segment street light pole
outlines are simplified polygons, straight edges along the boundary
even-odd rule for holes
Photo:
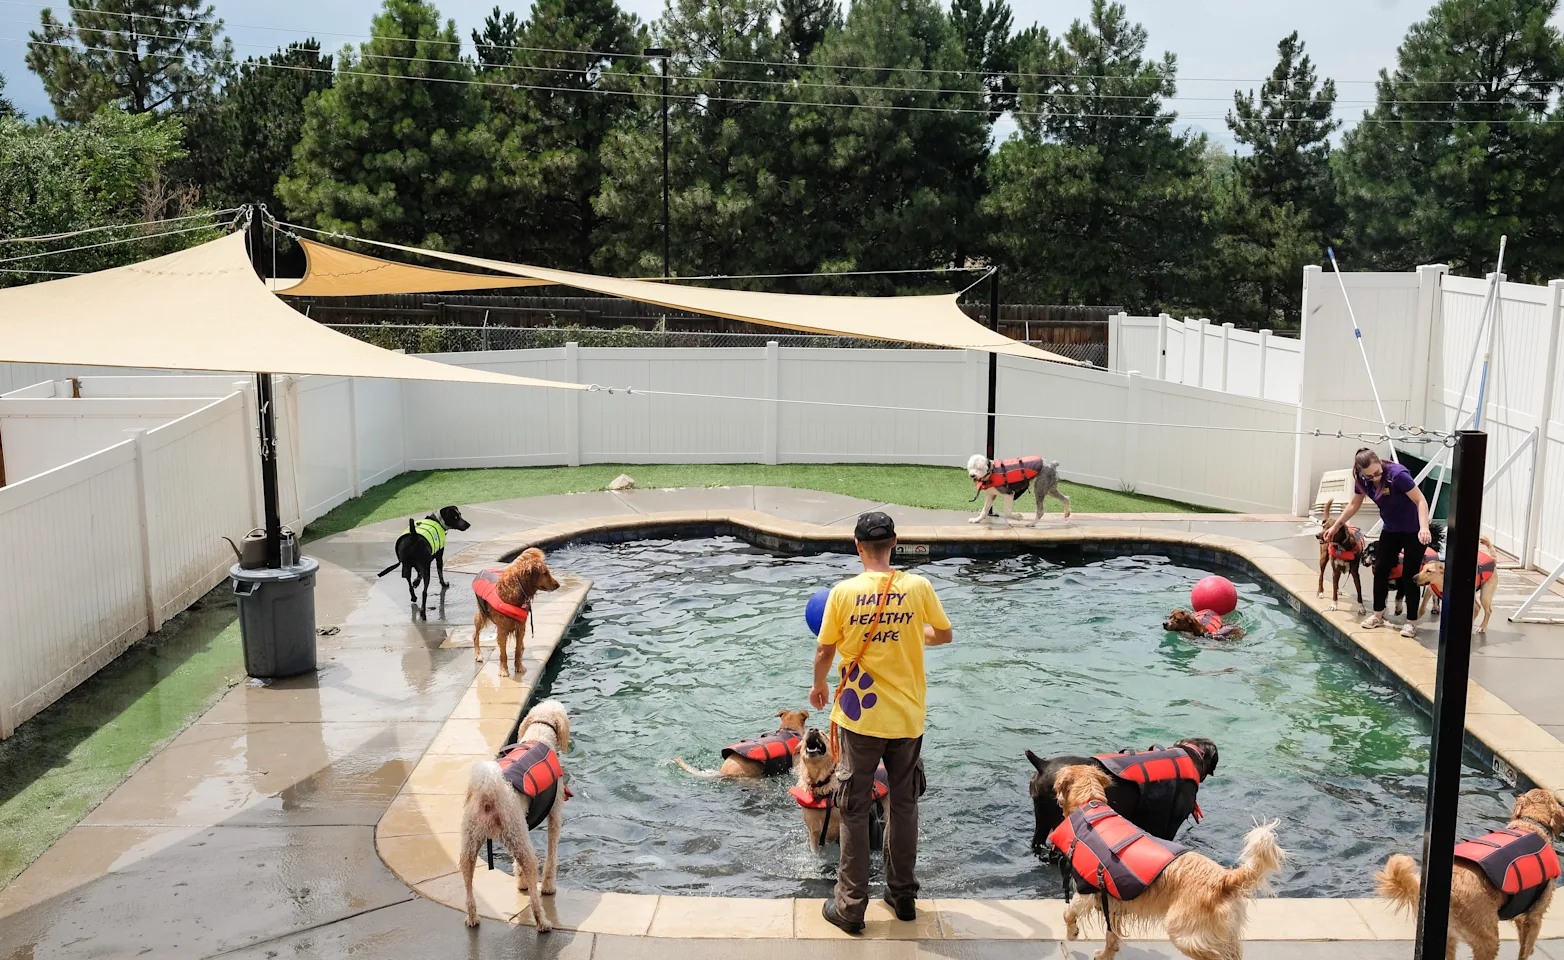
[[[643,50],[643,56],[661,59],[662,158],[663,166],[663,196],[662,219],[663,245],[663,271],[664,279],[670,277],[669,150],[669,123],[668,104],[669,82],[669,59],[672,53],[671,49],[664,47],[648,47]]]

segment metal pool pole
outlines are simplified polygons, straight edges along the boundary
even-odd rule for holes
[[[997,353],[990,350],[988,372],[986,456],[991,462],[995,456],[996,439]],[[997,266],[992,266],[989,276],[989,325],[993,331],[999,331],[999,270]]]
[[[1487,435],[1479,430],[1458,431],[1453,459],[1452,508],[1447,542],[1443,607],[1440,620],[1431,753],[1415,957],[1419,960],[1444,958],[1448,929],[1452,870],[1463,751],[1472,626],[1482,506]]]

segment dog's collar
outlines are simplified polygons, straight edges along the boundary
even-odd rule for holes
[[[437,514],[429,514],[425,519],[436,523],[443,530],[449,530],[444,526],[443,521]]]
[[[550,720],[539,718],[534,718],[527,723],[518,734],[518,740],[524,739],[525,730],[533,725],[543,725],[547,727],[555,734],[556,744],[562,744],[564,739],[563,735],[558,727]]]
[[[1174,745],[1184,750],[1190,755],[1193,760],[1200,764],[1204,764],[1204,755],[1201,749],[1186,741],[1182,741]]]
[[[1557,839],[1553,830],[1541,822],[1528,816],[1521,816],[1514,819],[1520,821],[1524,821],[1532,824],[1541,829],[1550,842],[1556,842]]]

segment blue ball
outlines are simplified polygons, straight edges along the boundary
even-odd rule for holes
[[[825,609],[830,592],[828,588],[821,588],[812,595],[806,604],[805,613],[806,623],[813,634],[818,636],[822,626]]]

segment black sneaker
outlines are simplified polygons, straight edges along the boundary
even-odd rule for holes
[[[888,891],[882,898],[893,910],[898,920],[909,922],[916,920],[917,914],[915,898],[893,898]]]
[[[861,934],[865,928],[865,923],[850,921],[842,917],[838,912],[833,898],[827,898],[824,903],[822,909],[822,915],[824,919],[845,932],[852,935]]]

